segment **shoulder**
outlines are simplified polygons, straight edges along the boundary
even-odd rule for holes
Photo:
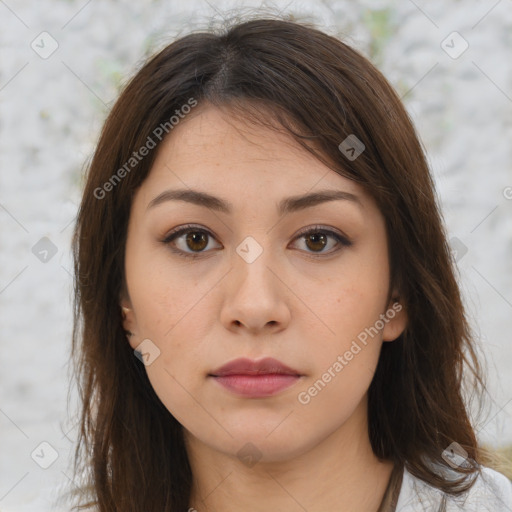
[[[396,509],[396,512],[422,512],[427,511],[432,512],[443,511],[443,505],[446,512],[456,512],[460,511],[473,512],[512,512],[512,482],[502,474],[492,469],[482,466],[471,488],[466,492],[458,496],[449,495],[415,477],[405,469],[401,488]]]

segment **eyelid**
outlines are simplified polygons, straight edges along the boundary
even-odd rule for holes
[[[312,233],[316,233],[321,232],[336,239],[338,243],[341,247],[327,252],[321,252],[317,253],[305,251],[310,256],[317,258],[326,257],[339,251],[343,247],[348,247],[352,245],[352,241],[345,235],[329,227],[325,227],[321,225],[314,225],[303,228],[294,236],[293,241]],[[187,224],[178,227],[166,234],[162,242],[170,248],[174,252],[184,257],[195,258],[201,257],[212,251],[192,252],[188,252],[172,247],[171,242],[183,234],[191,231],[195,231],[205,233],[212,238],[217,239],[210,230],[199,225]]]
[[[174,229],[166,235],[162,241],[163,244],[169,247],[170,250],[180,256],[193,259],[205,256],[210,251],[196,252],[198,253],[184,251],[180,249],[173,247],[171,243],[174,239],[179,237],[183,234],[188,232],[195,231],[205,233],[210,237],[216,239],[216,238],[211,231],[205,228],[198,225],[191,224],[187,224],[178,227]]]
[[[195,230],[196,231],[204,232],[215,238],[211,231],[199,225],[190,224],[186,224],[173,229],[167,233],[162,241],[164,243],[168,243],[178,236],[186,232]]]
[[[319,232],[325,233],[331,235],[338,238],[344,242],[348,245],[351,245],[352,243],[348,236],[338,230],[330,227],[319,225],[314,225],[303,228],[295,235],[294,240],[298,238],[307,234]]]

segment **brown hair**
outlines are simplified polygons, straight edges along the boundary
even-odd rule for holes
[[[456,469],[461,478],[455,482],[432,468],[431,463],[449,468],[441,453],[454,441],[466,450],[471,461],[479,462],[478,446],[463,395],[463,369],[468,367],[475,391],[482,383],[481,372],[455,277],[454,267],[435,196],[435,189],[418,136],[399,98],[382,74],[362,55],[344,43],[304,23],[272,19],[253,19],[233,26],[219,34],[212,32],[193,33],[177,40],[149,59],[128,83],[107,118],[88,173],[73,240],[75,268],[75,307],[73,349],[82,403],[79,440],[75,455],[75,471],[86,475],[91,501],[101,512],[180,511],[188,508],[192,477],[180,425],[155,395],[142,364],[133,354],[123,330],[119,301],[124,285],[124,252],[132,195],[149,174],[158,146],[131,168],[125,165],[139,148],[184,105],[192,100],[231,108],[232,115],[251,115],[251,120],[282,128],[334,171],[361,184],[372,195],[384,216],[390,250],[391,280],[408,312],[408,327],[394,343],[384,343],[377,368],[369,390],[369,436],[376,456],[406,466],[415,476],[447,492],[456,493],[470,486],[478,464]],[[354,135],[366,146],[362,154],[351,160],[337,147],[350,135]]]

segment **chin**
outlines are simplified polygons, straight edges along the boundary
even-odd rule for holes
[[[304,432],[299,431],[291,432],[285,428],[279,432],[275,431],[270,434],[268,429],[259,429],[254,425],[250,428],[242,428],[238,431],[230,431],[233,436],[227,443],[215,443],[214,449],[236,457],[243,462],[245,457],[249,457],[260,462],[267,462],[269,463],[286,461],[294,458],[306,452],[315,445],[314,441],[309,442],[304,437]],[[210,437],[207,444],[211,443]]]

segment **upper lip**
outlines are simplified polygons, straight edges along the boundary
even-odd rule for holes
[[[235,359],[221,366],[210,373],[211,376],[244,375],[277,374],[296,375],[300,375],[300,372],[287,366],[276,359],[267,357],[259,360],[253,360],[246,358],[241,358]]]

